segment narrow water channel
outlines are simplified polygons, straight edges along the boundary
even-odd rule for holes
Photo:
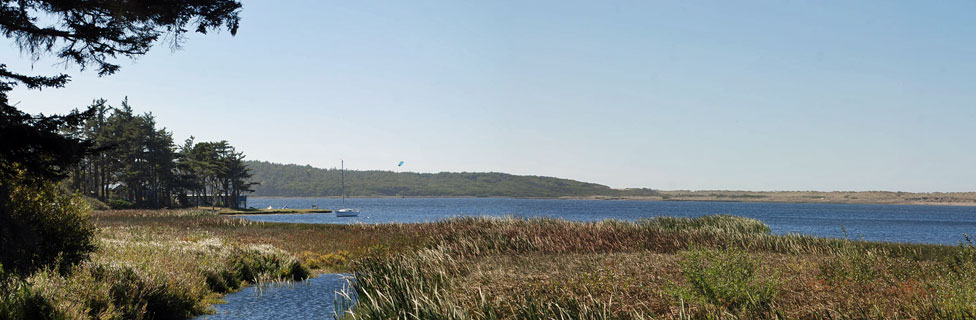
[[[343,299],[335,294],[340,291],[349,286],[347,279],[352,275],[346,274],[323,274],[307,281],[250,286],[238,292],[227,295],[224,299],[227,303],[214,306],[216,313],[212,315],[205,315],[195,318],[199,320],[206,319],[210,320],[239,319],[258,320],[265,319],[273,320],[290,319],[334,319],[336,299]]]

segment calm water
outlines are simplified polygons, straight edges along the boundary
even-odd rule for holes
[[[775,234],[799,233],[825,237],[844,237],[842,225],[853,239],[860,237],[872,241],[955,244],[964,239],[962,234],[976,234],[976,207],[897,205],[758,203],[730,202],[682,202],[529,199],[493,198],[357,198],[346,200],[346,206],[362,209],[361,216],[353,218],[338,218],[331,214],[270,215],[246,217],[256,221],[306,223],[409,223],[434,221],[457,216],[484,216],[553,217],[579,221],[592,221],[611,219],[633,221],[643,218],[661,216],[694,217],[711,214],[730,214],[758,219],[768,224]],[[250,198],[247,205],[259,208],[273,207],[306,208],[316,205],[320,208],[339,208],[339,200],[330,198]]]
[[[238,292],[224,296],[225,304],[215,305],[216,314],[201,316],[196,319],[200,320],[248,319],[255,320],[310,319],[333,319],[334,311],[335,292],[344,288],[347,284],[346,279],[349,275],[339,274],[324,274],[304,282],[297,282],[248,287]]]

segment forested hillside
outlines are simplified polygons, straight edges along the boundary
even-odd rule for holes
[[[588,196],[601,195],[608,196],[625,195],[634,196],[655,194],[654,190],[646,189],[617,190],[603,185],[558,178],[534,176],[522,176],[500,173],[415,173],[409,172],[399,173],[388,171],[356,171],[346,170],[345,175],[346,194],[350,196],[468,196],[485,197],[489,196],[534,197]],[[291,164],[279,164],[260,161],[247,161],[246,165],[251,169],[252,180],[260,184],[254,187],[254,196],[340,196],[340,171],[336,169],[323,169]]]

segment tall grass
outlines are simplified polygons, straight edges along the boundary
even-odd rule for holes
[[[55,315],[54,308],[51,302],[39,294],[30,285],[19,279],[7,276],[0,266],[0,319],[4,320],[23,319],[51,319]]]
[[[973,319],[976,310],[976,247],[970,242],[957,246],[882,243],[770,234],[769,228],[757,220],[730,216],[709,216],[698,218],[657,218],[631,222],[612,221],[574,222],[555,219],[461,218],[425,224],[353,225],[312,225],[257,223],[202,211],[165,211],[133,210],[96,212],[100,246],[91,260],[60,276],[58,270],[46,270],[0,291],[0,318],[22,318],[29,313],[69,319],[102,318],[168,319],[203,313],[224,294],[251,283],[308,277],[307,265],[322,271],[353,271],[355,280],[351,290],[336,297],[340,305],[358,301],[343,317],[358,319],[555,319],[814,318]]]
[[[729,216],[708,216],[700,218],[657,218],[630,223],[617,221],[573,222],[554,219],[460,218],[424,225],[431,238],[425,250],[359,260],[355,268],[355,294],[360,302],[345,316],[354,319],[524,319],[606,319],[665,318],[893,318],[970,319],[976,306],[973,246],[943,246],[865,242],[794,235],[780,236],[770,234],[769,228],[756,220]],[[540,273],[536,275],[509,275],[513,272]],[[574,274],[594,280],[573,280]]]
[[[362,262],[355,275],[355,296],[357,300],[354,307],[341,316],[350,319],[496,319],[506,318],[529,319],[633,319],[635,315],[621,315],[611,311],[612,302],[589,297],[564,295],[551,298],[526,295],[503,297],[499,300],[489,301],[483,294],[476,297],[459,295],[451,288],[465,285],[459,282],[463,275],[469,272],[462,262],[457,260],[444,248],[433,248],[382,259],[369,258]],[[337,305],[347,306],[350,294],[345,294],[346,302]]]
[[[101,229],[99,233],[99,249],[93,254],[92,259],[69,270],[43,270],[32,275],[23,281],[7,286],[11,288],[0,299],[0,319],[29,319],[40,318],[63,319],[184,319],[208,312],[211,304],[219,301],[220,294],[235,290],[247,284],[265,281],[306,279],[310,272],[293,256],[271,246],[241,245],[227,242],[220,238],[203,235],[190,239],[172,238],[145,227],[114,227]]]

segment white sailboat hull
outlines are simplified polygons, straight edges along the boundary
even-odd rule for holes
[[[359,215],[360,211],[359,209],[347,208],[343,208],[341,209],[335,210],[336,217],[355,217]],[[346,196],[344,186],[344,161],[341,161],[341,184],[342,204],[344,207],[344,201]]]
[[[351,209],[347,208],[345,209],[339,209],[335,211],[336,217],[355,217],[359,215],[360,211],[359,209]]]

